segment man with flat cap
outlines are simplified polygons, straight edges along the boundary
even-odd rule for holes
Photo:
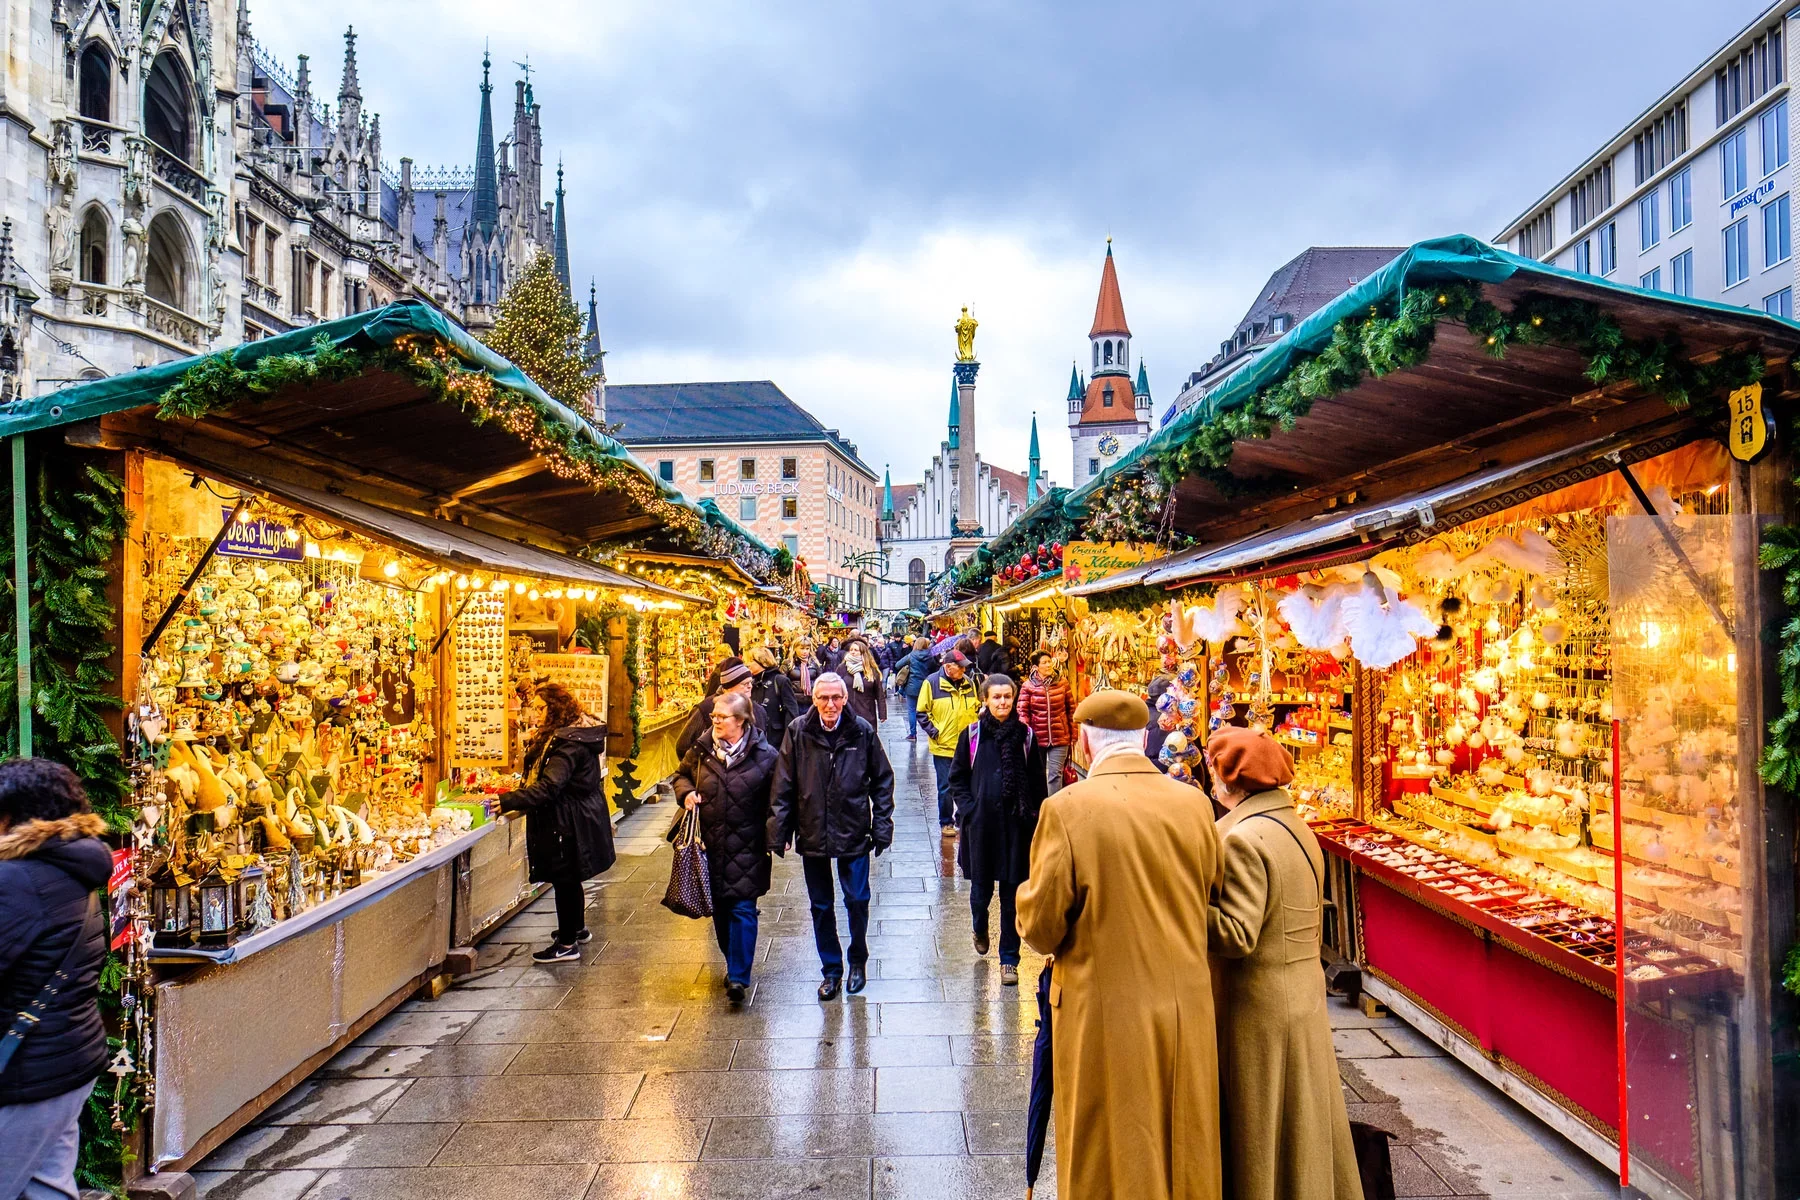
[[[1289,753],[1264,731],[1227,726],[1211,734],[1204,752],[1214,781],[1214,797],[1228,812],[1218,823],[1225,863],[1223,880],[1207,913],[1219,1018],[1220,1083],[1225,1153],[1225,1195],[1233,1200],[1361,1200],[1363,1196],[1325,1003],[1326,987],[1320,956],[1324,859],[1314,835],[1295,810],[1286,786],[1295,777]]]
[[[1078,747],[1090,764],[1088,777],[1045,800],[1032,846],[1029,878],[1017,893],[1017,925],[1026,943],[1054,959],[1049,987],[1059,1195],[1077,1200],[1112,1196],[1137,1200],[1217,1200],[1221,1193],[1217,1044],[1208,955],[1208,902],[1221,877],[1221,854],[1210,803],[1198,789],[1165,777],[1143,753],[1149,711],[1143,700],[1128,692],[1103,690],[1090,695],[1074,712]]]

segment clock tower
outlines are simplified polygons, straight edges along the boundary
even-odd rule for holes
[[[1130,350],[1131,335],[1124,310],[1109,236],[1094,319],[1090,331],[1089,376],[1084,383],[1078,364],[1073,368],[1067,404],[1074,456],[1073,485],[1081,486],[1150,436],[1153,406],[1143,363],[1139,362],[1135,384],[1132,376]]]

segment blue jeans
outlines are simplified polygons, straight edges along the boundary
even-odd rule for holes
[[[868,853],[858,856],[833,859],[826,857],[803,857],[802,862],[817,948],[824,978],[837,978],[843,974],[844,956],[836,927],[831,869],[834,860],[850,924],[849,961],[856,966],[865,963],[869,955],[866,942],[870,897],[870,859]]]
[[[1017,883],[987,881],[971,882],[970,902],[973,920],[973,932],[979,935],[986,935],[989,924],[989,910],[995,890],[999,891],[1001,927],[999,938],[999,961],[1004,965],[1019,966],[1021,954],[1021,939],[1017,930],[1015,902]]]
[[[755,899],[714,899],[713,921],[718,944],[726,959],[726,981],[748,986],[750,979],[758,934],[759,912]]]
[[[909,697],[904,705],[909,737],[916,736],[918,727],[918,715],[916,707],[916,697]]]
[[[949,790],[949,779],[954,758],[947,756],[938,756],[934,754],[932,760],[936,777],[938,813],[940,826],[950,826],[956,823],[951,794]]]
[[[93,1087],[91,1082],[45,1100],[0,1106],[0,1194],[15,1200],[71,1200],[79,1194],[74,1177],[79,1143],[79,1116]]]

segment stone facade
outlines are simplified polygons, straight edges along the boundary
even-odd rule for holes
[[[28,395],[341,317],[407,296],[428,299],[474,330],[491,324],[496,298],[540,248],[556,246],[566,264],[566,229],[558,229],[558,205],[542,195],[541,113],[527,82],[516,83],[512,130],[495,143],[485,61],[476,138],[478,169],[420,172],[404,157],[396,173],[384,165],[379,115],[364,111],[353,32],[347,32],[335,112],[317,101],[306,56],[291,73],[253,39],[247,6],[192,0],[15,0],[0,8],[0,44],[11,48],[0,66],[0,232],[9,239],[0,274],[0,399]],[[590,305],[590,349],[599,343]]]

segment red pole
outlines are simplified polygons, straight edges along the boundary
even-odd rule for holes
[[[1621,776],[1620,722],[1616,717],[1612,722],[1613,869],[1615,893],[1615,1002],[1616,1050],[1619,1085],[1619,1169],[1621,1188],[1629,1186],[1629,1132],[1626,1057],[1625,899],[1623,889],[1623,859],[1624,845]]]

